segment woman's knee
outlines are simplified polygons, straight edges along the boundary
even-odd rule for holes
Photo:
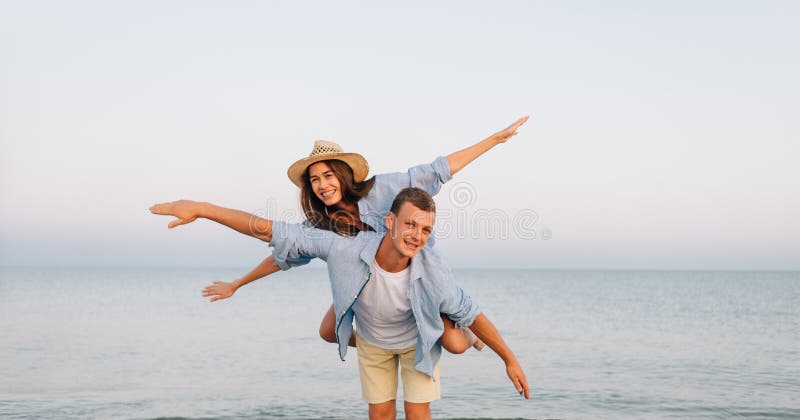
[[[468,341],[465,337],[461,337],[453,336],[456,334],[444,334],[441,338],[441,343],[443,348],[449,352],[453,354],[461,354],[468,350],[470,346]]]
[[[323,325],[321,325],[319,330],[319,334],[322,339],[327,342],[331,343],[335,343],[337,342],[336,338],[335,333],[333,330]]]
[[[456,327],[454,322],[445,315],[441,313],[441,317],[444,325],[444,330],[441,339],[442,347],[449,352],[455,354],[461,354],[468,350],[471,344],[468,338],[460,328]]]
[[[322,339],[327,342],[332,343],[336,343],[337,341],[335,331],[335,314],[334,309],[332,304],[331,306],[323,318],[320,325],[319,330],[319,334]]]

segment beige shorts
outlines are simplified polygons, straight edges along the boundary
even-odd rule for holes
[[[356,334],[356,340],[363,399],[368,403],[375,404],[397,399],[398,376],[397,372],[399,363],[403,386],[403,392],[404,400],[411,403],[425,403],[440,399],[440,387],[439,366],[438,362],[434,369],[435,381],[427,375],[416,370],[413,365],[416,346],[398,350],[383,349],[367,343]]]

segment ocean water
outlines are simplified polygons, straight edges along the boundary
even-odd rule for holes
[[[346,363],[339,360],[334,345],[322,342],[317,335],[318,323],[331,301],[325,270],[309,267],[275,275],[244,287],[230,299],[210,303],[200,296],[201,288],[215,280],[230,280],[244,273],[245,269],[61,269],[1,268],[0,273],[0,418],[124,418],[337,419],[366,418],[366,405],[361,400],[355,351],[349,353]],[[442,361],[442,400],[432,403],[433,418],[461,419],[708,418],[800,418],[800,272],[696,272],[455,270],[459,281],[493,322],[521,361],[533,390],[530,401],[519,397],[506,377],[503,362],[489,349],[445,356]]]

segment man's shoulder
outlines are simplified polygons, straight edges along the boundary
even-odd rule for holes
[[[454,275],[448,265],[437,251],[433,248],[424,247],[412,260],[412,275],[420,278],[424,280],[424,284],[435,287],[438,289],[445,289],[452,286],[455,281]]]

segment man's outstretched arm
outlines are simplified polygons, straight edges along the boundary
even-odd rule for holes
[[[517,391],[527,399],[531,397],[528,384],[524,373],[516,357],[500,335],[496,328],[482,312],[476,318],[469,328],[479,338],[496,353],[503,360],[506,365],[507,375],[514,385]]]
[[[272,241],[272,221],[243,211],[221,207],[210,203],[198,202],[187,200],[180,200],[172,202],[157,204],[150,207],[151,213],[159,215],[170,215],[178,218],[169,223],[168,227],[171,228],[192,222],[198,218],[205,218],[219,223],[246,235],[268,242]]]

